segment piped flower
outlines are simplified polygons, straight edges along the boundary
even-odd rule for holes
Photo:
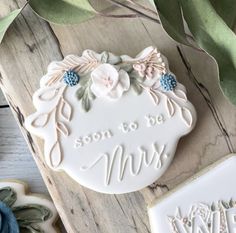
[[[124,92],[128,90],[130,86],[130,81],[129,76],[126,71],[125,71],[121,69],[119,71],[113,66],[109,64],[102,64],[92,71],[91,75],[92,81],[91,90],[96,97],[101,97],[106,98],[112,100],[118,99],[122,96]]]
[[[69,86],[72,87],[78,84],[80,80],[80,76],[75,72],[73,70],[69,70],[67,71],[66,71],[63,77],[64,82]]]
[[[156,74],[160,75],[166,72],[166,66],[164,61],[162,57],[161,56],[160,52],[158,52],[156,48],[155,48],[150,47],[146,49],[139,55],[137,57],[139,60],[133,66],[134,70],[136,70],[140,76],[145,78],[150,79],[154,78],[156,75]]]
[[[177,85],[177,82],[175,77],[173,77],[175,76],[169,73],[165,73],[167,74],[163,74],[160,79],[160,83],[163,90],[166,91],[173,91]]]

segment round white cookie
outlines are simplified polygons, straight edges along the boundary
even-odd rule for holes
[[[55,224],[58,218],[58,215],[54,205],[49,199],[42,195],[30,193],[28,191],[28,186],[24,183],[18,180],[0,180],[0,232],[6,233],[29,232],[35,232],[54,233],[58,232],[56,229]],[[17,220],[19,231],[15,228],[14,224],[16,224],[15,220]],[[8,228],[4,228],[4,226],[8,226]]]
[[[25,123],[28,130],[34,134],[44,139],[45,158],[48,165],[57,171],[63,170],[82,185],[99,192],[114,194],[127,193],[141,189],[155,182],[165,171],[172,161],[179,138],[193,130],[196,120],[196,113],[192,104],[187,100],[185,87],[177,82],[175,75],[169,71],[167,60],[156,48],[148,47],[134,58],[125,55],[119,56],[106,52],[99,54],[86,49],[81,56],[70,55],[60,62],[54,62],[49,65],[47,74],[41,80],[40,89],[36,91],[33,97],[33,102],[37,111],[26,119]]]

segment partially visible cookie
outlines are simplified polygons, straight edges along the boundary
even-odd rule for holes
[[[204,170],[196,175],[179,187],[168,193],[163,197],[152,204],[149,208],[149,214],[152,233],[236,233],[236,192],[235,188],[236,166],[236,156],[235,155],[228,157]]]
[[[58,232],[54,225],[58,217],[58,215],[53,203],[43,195],[29,193],[28,188],[26,184],[20,181],[16,180],[0,180],[0,233],[54,233]]]

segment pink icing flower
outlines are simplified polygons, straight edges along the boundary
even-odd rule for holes
[[[113,66],[109,64],[101,64],[96,68],[92,71],[91,75],[92,81],[91,90],[96,97],[102,97],[113,100],[118,99],[122,96],[123,92],[127,91],[129,89],[130,85],[130,80],[128,75],[126,71],[122,70],[117,71],[117,69]]]
[[[156,74],[162,74],[166,72],[166,67],[165,63],[161,57],[161,55],[157,50],[156,48],[150,51],[150,48],[148,48],[148,50],[143,52],[143,54],[140,54],[140,60],[138,60],[136,64],[133,65],[134,70],[136,70],[139,74],[142,77],[146,77],[147,79],[151,79],[155,77]]]
[[[133,67],[139,74],[141,77],[145,77],[146,65],[143,63],[140,64],[138,63],[136,64],[134,64]]]

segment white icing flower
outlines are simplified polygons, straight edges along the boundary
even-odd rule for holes
[[[129,76],[126,71],[122,70],[117,71],[117,69],[113,66],[109,64],[101,64],[96,68],[92,71],[91,75],[92,81],[91,90],[97,98],[98,97],[102,97],[110,99],[118,99],[122,96],[123,92],[128,90],[130,86],[130,81]]]

